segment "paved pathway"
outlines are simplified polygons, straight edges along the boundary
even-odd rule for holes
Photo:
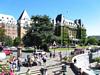
[[[53,58],[52,59],[48,59],[47,61],[47,65],[46,66],[54,65],[60,63],[58,60],[59,59],[54,58],[56,59]],[[54,66],[51,67],[52,69],[49,68],[47,72],[48,74],[46,75],[54,75],[52,71],[60,70],[61,68],[62,67],[58,65],[54,67]],[[32,66],[34,67],[29,67],[31,71],[34,71],[42,69],[40,68],[44,66]],[[70,68],[71,67],[67,66],[67,75],[74,75],[74,74]],[[21,73],[25,73],[28,69],[27,67],[21,67],[21,71],[19,72],[17,72],[17,74]],[[33,75],[38,75],[36,74],[30,74]],[[26,74],[22,74],[20,75],[24,75]]]

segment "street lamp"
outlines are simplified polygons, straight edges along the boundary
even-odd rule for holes
[[[54,51],[54,55],[55,57],[55,52],[56,42],[54,40],[53,45]]]

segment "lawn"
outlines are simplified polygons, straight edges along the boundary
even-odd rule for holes
[[[57,48],[54,50],[59,51],[64,51],[69,50],[73,50],[74,48]],[[76,48],[80,48],[85,49],[83,48],[88,48],[90,46],[79,46],[79,44]],[[51,48],[48,50],[52,51],[55,49]]]

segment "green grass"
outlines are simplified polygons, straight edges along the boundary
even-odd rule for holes
[[[66,48],[56,48],[55,50],[58,51],[64,51],[69,50],[73,50],[74,48],[68,48],[70,49]],[[90,46],[79,46],[79,44],[76,48],[80,48],[85,49],[83,48],[88,48]],[[48,50],[52,51],[55,49],[50,49]]]

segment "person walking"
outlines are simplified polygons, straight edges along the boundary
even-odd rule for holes
[[[62,61],[62,53],[60,51],[59,54],[60,61]]]
[[[50,52],[50,59],[52,56],[52,52]]]
[[[43,56],[43,58],[42,58],[44,66],[46,66],[46,60],[47,62],[46,57],[47,56]]]
[[[10,75],[15,75],[13,71],[14,70],[10,70]]]
[[[31,72],[29,68],[26,73],[26,75],[31,75]]]
[[[31,65],[31,60],[30,55],[27,55],[28,65],[29,68]]]
[[[20,59],[17,59],[17,71],[20,71],[21,63]]]

